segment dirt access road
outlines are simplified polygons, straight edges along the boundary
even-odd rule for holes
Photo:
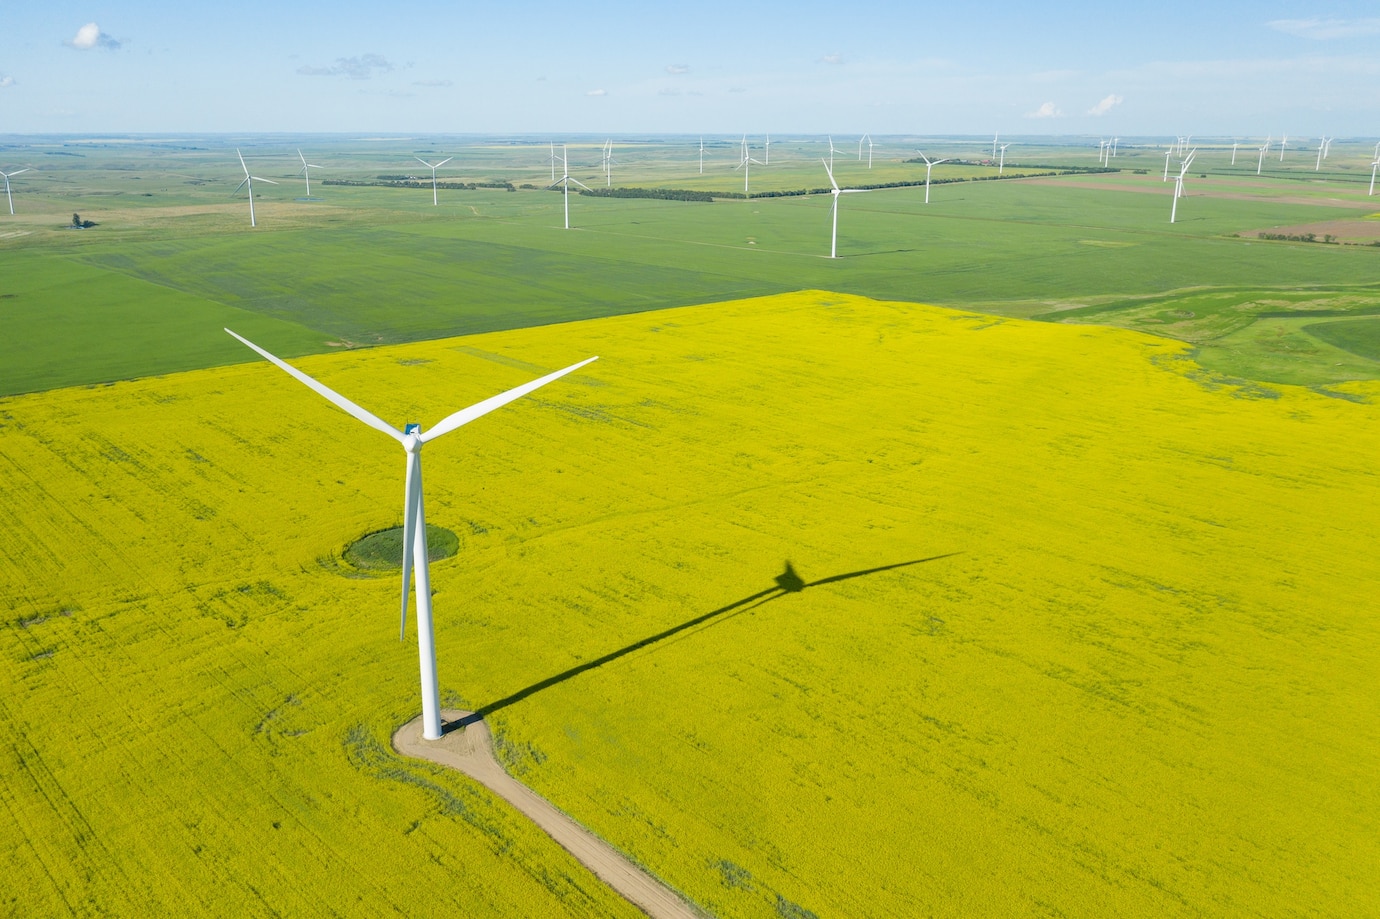
[[[620,895],[655,919],[703,919],[704,914],[688,904],[676,893],[646,873],[611,846],[597,837],[505,771],[494,756],[490,731],[484,721],[471,713],[457,710],[443,710],[443,736],[437,741],[423,740],[420,716],[399,728],[392,737],[393,747],[403,755],[423,759],[455,769],[476,780],[514,806]]]

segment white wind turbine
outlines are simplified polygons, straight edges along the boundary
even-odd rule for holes
[[[568,170],[568,157],[566,145],[563,144],[561,160],[562,160],[563,174],[561,178],[550,185],[548,189],[560,184],[564,187],[564,227],[567,231],[570,227],[569,220],[569,208],[568,201],[569,187],[572,182],[585,190],[591,191],[587,186],[570,176]]]
[[[1326,150],[1328,143],[1328,139],[1324,136],[1320,138],[1318,150],[1317,162],[1315,166],[1315,171],[1320,170],[1321,163],[1326,154]]]
[[[832,136],[828,136],[829,148],[829,166],[831,171],[834,163],[834,155],[836,152],[841,153],[841,150],[837,150],[832,141]]]
[[[704,144],[703,139],[701,136],[699,147],[699,174],[703,176],[704,167],[703,163],[704,157]],[[554,160],[553,162],[553,172],[554,170]]]
[[[865,142],[867,146],[867,157],[868,169],[872,169],[872,157],[874,144],[869,134],[865,133],[860,139],[859,144],[859,149],[858,158],[860,162],[862,158],[862,149]]]
[[[925,203],[929,204],[930,184],[930,180],[932,167],[948,160],[948,158],[931,161],[922,151],[918,151],[921,157],[927,163],[927,169],[925,191]]]
[[[606,141],[603,150],[603,163],[606,174],[606,187],[611,187],[612,144],[610,139]]]
[[[1372,174],[1368,195],[1373,197],[1375,184],[1377,167],[1380,167],[1380,157],[1377,157],[1375,161],[1372,164]]]
[[[424,160],[419,157],[414,156],[414,158],[431,169],[433,182],[433,205],[438,207],[437,188],[437,181],[436,170],[441,166],[450,161],[454,157],[449,157],[433,165]]]
[[[839,205],[839,198],[841,194],[852,193],[864,193],[867,189],[840,189],[835,180],[832,171],[828,163],[824,163],[832,188],[832,203],[831,208],[832,226],[830,259],[836,258],[837,224]]]
[[[554,169],[557,158],[554,151],[554,142],[551,142],[550,147],[551,180],[553,184],[556,180]]]
[[[744,144],[742,154],[743,158],[739,165],[734,170],[740,168],[744,170],[744,189],[745,195],[749,195],[749,182],[750,168],[751,164],[765,165],[765,163],[757,160],[750,155],[750,149]]]
[[[6,193],[9,205],[9,210],[11,217],[15,214],[10,183],[10,178],[30,170],[26,167],[10,173],[6,173],[0,172],[0,176],[4,177]]]
[[[764,161],[763,165],[769,165],[770,161],[770,148],[771,142],[769,133],[765,135],[764,152]]]
[[[1283,162],[1288,139],[1287,134],[1283,134],[1281,139],[1279,162]]]
[[[1099,165],[1106,165],[1106,157],[1111,145],[1105,140],[1099,140]]]
[[[1184,178],[1193,160],[1196,153],[1195,147],[1182,162],[1180,172],[1176,179],[1174,195],[1174,199],[1171,210],[1171,224],[1176,222],[1177,200],[1184,195]]]
[[[1118,154],[1119,137],[1114,137],[1112,141],[1112,145],[1111,156],[1115,158]]]
[[[1261,175],[1261,171],[1263,167],[1263,158],[1268,153],[1270,146],[1270,141],[1267,137],[1267,141],[1260,147],[1259,152],[1257,175]]]
[[[1008,143],[999,147],[1000,156],[999,165],[999,175],[1003,174],[1004,168],[1004,156],[1006,149],[1012,144]]]
[[[1236,162],[1237,149],[1239,145],[1239,142],[1233,142],[1231,166],[1234,166]]]
[[[405,481],[401,641],[405,634],[409,577],[415,576],[423,724],[423,737],[430,740],[440,739],[442,733],[432,614],[420,452],[423,445],[598,359],[592,357],[455,412],[424,433],[419,424],[407,424],[401,431],[229,329],[224,329],[232,336],[358,420],[398,441],[406,451],[407,463]]]
[[[999,135],[998,133],[994,133],[994,137],[992,147],[992,157],[996,158],[997,154],[997,147]]]
[[[311,198],[309,168],[324,168],[316,164],[311,164],[306,161],[300,149],[298,149],[299,157],[303,165],[300,175],[303,175],[306,181],[306,197]]]
[[[278,183],[259,177],[252,177],[248,170],[241,153],[237,147],[237,157],[239,158],[245,177],[232,193],[232,195],[238,192],[240,188],[247,186],[249,200],[251,220],[251,227],[256,227],[256,222],[253,199],[254,195],[252,185],[252,181],[256,180],[276,185]]]
[[[1167,182],[1169,161],[1175,150],[1175,145],[1171,145],[1167,150],[1165,155],[1166,159],[1164,170],[1164,176],[1162,181]]]

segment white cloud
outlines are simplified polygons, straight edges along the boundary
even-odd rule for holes
[[[71,47],[80,50],[88,50],[99,47],[109,50],[118,50],[121,46],[121,42],[101,31],[97,23],[91,22],[80,27],[74,37],[65,43]]]
[[[601,88],[588,91],[585,95],[592,97],[601,97],[607,95],[607,91]]]
[[[0,76],[0,89],[11,87],[16,84],[12,76]]]
[[[666,66],[666,73],[674,75],[682,75],[690,72],[690,66],[683,64],[672,64]]]
[[[1326,40],[1367,36],[1380,34],[1380,18],[1348,19],[1315,19],[1288,19],[1274,20],[1267,23],[1268,28],[1298,37],[1316,40]]]
[[[1063,113],[1053,102],[1045,102],[1035,111],[1027,114],[1026,117],[1031,118],[1044,118],[1061,117]]]
[[[843,63],[843,56],[838,52],[834,52],[820,57],[820,62],[823,63],[833,65],[838,65]]]
[[[326,67],[314,67],[306,66],[298,68],[297,73],[301,75],[314,76],[344,76],[350,79],[362,80],[369,79],[377,72],[391,72],[394,68],[392,63],[379,54],[366,54],[359,56],[337,59],[334,64]]]
[[[1105,114],[1113,108],[1123,102],[1123,97],[1115,94],[1109,94],[1088,110],[1087,114],[1095,116],[1101,116]]]

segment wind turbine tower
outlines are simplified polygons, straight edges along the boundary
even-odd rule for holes
[[[238,192],[240,188],[247,186],[249,200],[251,220],[251,227],[256,227],[256,221],[254,207],[254,195],[252,185],[252,181],[256,180],[276,185],[277,183],[263,178],[251,176],[241,154],[237,147],[237,157],[239,158],[245,177],[232,193],[232,195]]]
[[[1284,160],[1285,151],[1287,146],[1287,134],[1283,134],[1281,139],[1279,160],[1282,164]]]
[[[10,183],[10,177],[29,171],[28,167],[9,173],[0,172],[0,176],[4,176],[5,188],[9,206],[9,212],[12,217],[15,214]],[[252,212],[252,199],[251,201],[251,214]]]
[[[1182,161],[1181,170],[1176,180],[1176,184],[1174,194],[1174,200],[1171,209],[1171,224],[1176,223],[1177,200],[1184,195],[1184,178],[1191,164],[1196,153],[1196,148]]]
[[[743,151],[743,158],[737,168],[742,168],[744,171],[744,190],[745,194],[750,196],[749,187],[749,182],[750,168],[751,164],[765,165],[766,164],[750,156],[750,149],[744,144]]]
[[[1375,184],[1377,167],[1380,167],[1380,157],[1377,157],[1375,161],[1372,164],[1372,175],[1368,192],[1368,196],[1373,196]]]
[[[949,160],[946,158],[932,161],[921,151],[917,151],[927,164],[927,168],[925,192],[925,203],[929,204],[930,186],[930,179],[933,166]]]
[[[1237,141],[1233,143],[1231,165],[1234,166],[1236,162],[1237,149],[1239,145]]]
[[[1008,143],[999,147],[1000,156],[999,163],[999,175],[1003,174],[1004,168],[1004,156],[1006,149],[1012,144]]]
[[[564,186],[564,229],[570,229],[568,199],[570,183],[573,183],[586,190],[590,190],[587,186],[570,176],[568,170],[568,157],[566,145],[563,144],[561,160],[563,169],[563,174],[561,178],[550,185],[548,189],[554,187],[559,184]]]
[[[401,641],[405,632],[409,577],[414,577],[416,598],[423,727],[423,737],[434,741],[442,736],[438,679],[437,675],[422,484],[421,451],[423,445],[598,359],[594,356],[453,413],[425,433],[418,424],[407,424],[401,431],[234,332],[226,329],[229,334],[358,420],[398,441],[406,451],[407,461],[405,480]]]
[[[764,161],[763,165],[769,165],[770,161],[770,148],[771,142],[769,133],[765,135],[764,152]]]
[[[298,149],[299,157],[303,165],[302,170],[300,174],[306,179],[306,197],[311,198],[309,168],[324,168],[318,165],[308,163],[305,159],[300,149]]]
[[[1325,158],[1328,140],[1324,135],[1320,140],[1318,151],[1317,162],[1315,166],[1315,171],[1320,170],[1321,161]]]
[[[436,169],[450,161],[454,157],[448,157],[436,164],[431,164],[419,157],[413,157],[431,169],[433,182],[433,205],[438,206],[437,189],[437,184]]]
[[[699,146],[699,174],[703,176],[704,167],[703,163],[704,157],[704,144],[703,139],[701,136]],[[554,171],[554,163],[553,165],[553,173]]]
[[[824,163],[832,188],[832,203],[831,208],[832,226],[830,259],[836,258],[837,224],[840,194],[859,193],[866,191],[865,189],[840,189],[835,180],[831,169],[828,164]]]
[[[1263,167],[1263,158],[1268,153],[1270,145],[1270,141],[1267,139],[1266,143],[1261,146],[1259,150],[1259,157],[1258,161],[1257,176],[1261,175],[1261,171]]]

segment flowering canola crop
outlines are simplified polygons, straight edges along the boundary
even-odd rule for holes
[[[301,368],[393,423],[433,423],[453,410],[592,353],[600,362],[425,448],[427,518],[459,534],[459,555],[432,566],[441,688],[451,703],[485,711],[512,772],[715,915],[1357,915],[1380,898],[1374,759],[1380,751],[1376,563],[1380,385],[1366,382],[1323,391],[1222,380],[1198,370],[1186,346],[1126,331],[1032,323],[808,290],[797,294],[301,359]],[[541,834],[467,779],[395,756],[386,737],[418,708],[415,644],[396,642],[397,580],[353,572],[340,554],[352,539],[400,521],[404,453],[266,363],[0,400],[0,579],[6,611],[0,674],[0,905],[34,913],[196,913],[582,915],[634,914]]]

